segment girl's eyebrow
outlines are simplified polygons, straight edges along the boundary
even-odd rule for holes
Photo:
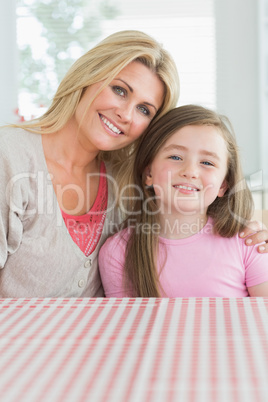
[[[209,152],[211,151],[203,150],[205,151],[201,151],[201,154],[206,156],[210,156],[217,160],[220,160],[219,156],[214,152]]]
[[[177,144],[171,144],[166,147],[163,148],[163,151],[167,152],[168,151],[175,149],[175,150],[188,151],[188,148]],[[219,156],[214,152],[213,152],[206,150],[200,150],[200,154],[206,156],[210,156],[218,160],[220,160]]]
[[[173,149],[182,150],[186,151],[189,149],[185,147],[180,145],[175,144],[171,144],[163,148],[163,151],[169,151]]]
[[[134,91],[133,89],[127,82],[120,78],[116,78],[114,79],[122,82],[129,88],[129,89],[132,94]],[[152,104],[148,102],[144,101],[146,102],[142,102],[146,105],[150,106],[154,108],[156,112],[158,111],[156,107]]]

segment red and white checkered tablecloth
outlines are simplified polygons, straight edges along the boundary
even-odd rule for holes
[[[262,298],[225,299],[218,298],[136,299],[86,299],[0,299],[0,401],[7,402],[78,402],[82,401],[99,402],[170,402],[219,402],[264,402],[268,401],[268,299]]]

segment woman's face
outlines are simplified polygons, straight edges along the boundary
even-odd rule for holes
[[[87,88],[77,108],[72,120],[79,129],[77,138],[85,150],[97,152],[101,150],[107,151],[119,149],[124,147],[135,141],[145,130],[163,103],[164,95],[164,85],[157,75],[148,68],[139,62],[132,62],[122,70],[102,92],[98,94],[87,110],[89,103],[101,86],[102,82],[97,83]]]

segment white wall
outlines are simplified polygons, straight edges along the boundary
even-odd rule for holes
[[[259,24],[258,28],[259,38],[259,80],[260,102],[259,114],[260,118],[260,124],[261,140],[260,147],[261,165],[263,169],[266,182],[267,198],[267,208],[268,206],[268,0],[258,0],[258,4]]]
[[[153,33],[159,31],[159,11],[162,16],[171,15],[178,27],[170,25],[168,28],[161,22],[163,30],[159,33],[166,47],[170,46],[171,53],[175,56],[175,50],[179,49],[177,64],[180,74],[182,88],[180,102],[185,103],[202,103],[210,107],[212,89],[208,86],[198,88],[205,83],[194,79],[197,75],[195,71],[189,71],[188,59],[197,55],[199,60],[195,67],[200,70],[207,57],[198,41],[198,49],[192,44],[184,53],[183,42],[184,36],[180,33],[181,25],[175,17],[181,16],[185,18],[201,13],[201,17],[208,17],[213,3],[216,15],[216,62],[217,68],[216,77],[212,73],[208,74],[212,86],[217,77],[215,102],[219,111],[229,116],[234,126],[242,154],[244,174],[251,175],[261,168],[262,145],[260,116],[261,104],[259,77],[258,76],[260,67],[259,46],[258,9],[260,2],[267,0],[207,0],[201,4],[200,0],[168,0],[169,5],[151,0],[145,1],[139,0],[126,2],[122,0],[117,0],[122,8],[122,15],[115,21],[108,22],[106,35],[110,29],[126,29],[124,22],[130,28],[132,22],[137,29],[142,29],[143,22]],[[16,0],[0,0],[0,92],[0,125],[15,120],[14,110],[17,106],[17,91],[18,69],[16,43],[16,19],[15,6]],[[194,89],[191,93],[198,93],[200,98],[189,98],[187,89],[191,83]],[[172,32],[176,43],[172,47],[167,35]],[[154,18],[155,22],[148,25],[148,18]],[[209,58],[213,54],[210,50]]]
[[[243,168],[245,175],[250,175],[256,172],[261,168],[260,163],[260,151],[259,94],[258,74],[259,70],[258,43],[258,0],[215,0],[216,23],[217,81],[217,107],[220,112],[227,115],[233,124],[236,134],[242,155]]]
[[[0,125],[15,121],[15,116],[14,111],[17,107],[17,64],[16,28],[15,6],[16,0],[0,0]]]

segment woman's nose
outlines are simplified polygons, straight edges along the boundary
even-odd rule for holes
[[[117,108],[116,111],[117,116],[120,117],[121,120],[125,122],[125,121],[127,122],[132,121],[133,115],[133,110],[134,108],[132,104],[130,103],[126,103],[123,105],[119,105],[121,106]]]

